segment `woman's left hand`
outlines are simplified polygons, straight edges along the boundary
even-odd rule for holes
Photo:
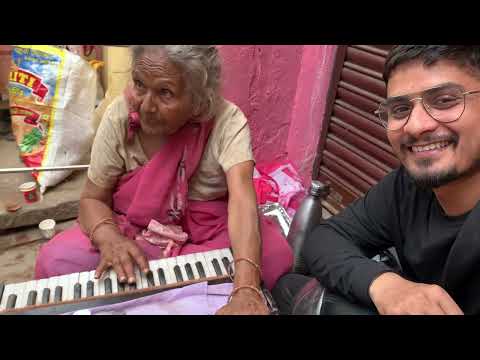
[[[269,315],[270,311],[265,303],[258,294],[248,289],[242,289],[233,295],[230,302],[221,308],[216,312],[216,315]]]

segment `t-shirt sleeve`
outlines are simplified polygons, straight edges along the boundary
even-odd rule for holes
[[[225,173],[233,166],[246,161],[254,160],[251,142],[250,130],[249,128],[247,119],[239,108],[235,108],[222,122],[220,134],[217,149],[217,160]]]
[[[121,124],[115,117],[118,116],[116,107],[114,103],[106,110],[94,140],[92,148],[90,165],[88,173],[88,177],[93,183],[102,188],[109,189],[113,188],[116,184],[119,178],[125,171],[125,161],[121,155],[120,150],[123,145],[124,137],[120,128]]]
[[[314,229],[306,239],[302,252],[308,267],[313,275],[319,279],[324,285],[337,291],[351,301],[359,301],[363,304],[373,306],[369,293],[369,286],[375,278],[386,272],[395,271],[384,264],[370,258],[382,251],[395,245],[391,235],[396,226],[395,219],[396,215],[394,202],[398,171],[394,171],[369,190],[365,196],[357,200],[339,214],[325,221]]]

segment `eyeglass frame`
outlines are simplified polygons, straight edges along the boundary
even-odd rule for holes
[[[459,116],[455,119],[450,121],[441,121],[437,119],[431,114],[427,108],[428,107],[424,102],[424,96],[426,92],[436,89],[450,86],[454,86],[463,90],[465,89],[460,85],[453,83],[446,83],[427,89],[412,94],[404,95],[400,95],[395,97],[389,98],[392,99],[405,97],[408,98],[408,102],[421,101],[423,107],[425,111],[431,118],[440,123],[451,123],[459,120],[463,114],[465,110],[466,106],[466,95],[476,94],[480,93],[480,90],[465,91],[459,94],[463,96],[463,109]],[[378,117],[383,127],[388,131],[399,131],[403,129],[410,119],[411,115],[413,111],[414,107],[411,109],[405,122],[400,128],[396,129],[388,129],[388,121],[384,121],[380,116],[380,107],[384,104],[380,104],[378,109],[373,112],[378,116]]]

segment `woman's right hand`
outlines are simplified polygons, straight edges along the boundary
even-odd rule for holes
[[[145,255],[135,242],[118,233],[113,236],[104,237],[102,240],[97,242],[97,244],[101,257],[100,261],[94,276],[99,279],[104,272],[111,268],[115,271],[119,282],[124,283],[127,281],[131,284],[136,282],[136,278],[134,270],[135,266],[139,266],[137,267],[146,274],[150,271],[147,259]]]

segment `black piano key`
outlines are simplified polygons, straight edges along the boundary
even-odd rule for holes
[[[222,260],[224,266],[227,272],[229,271],[229,266],[230,262],[228,258],[227,257],[223,257]]]
[[[3,283],[0,283],[0,304],[3,296],[4,288],[5,287]]]
[[[80,283],[76,283],[74,286],[74,299],[80,299],[81,297],[81,285]]]
[[[191,266],[188,262],[185,266],[185,271],[186,269],[187,276],[189,280],[193,280],[195,279],[193,271]]]
[[[200,277],[201,278],[206,278],[206,275],[204,270],[203,265],[199,260],[198,262],[195,263],[197,264],[195,264]]]
[[[42,304],[48,304],[50,300],[50,289],[48,288],[44,288],[42,294]]]
[[[61,286],[56,286],[54,296],[54,302],[61,302],[62,300],[62,292],[63,290]]]
[[[149,287],[154,287],[155,285],[153,274],[150,270],[146,275],[148,286]]]
[[[130,283],[132,284],[128,284],[128,290],[136,290],[137,288],[137,284],[135,283]]]
[[[17,295],[13,294],[9,295],[9,296],[7,300],[7,304],[6,307],[7,309],[11,309],[15,307],[16,302],[17,298]]]
[[[217,276],[222,276],[223,274],[219,263],[217,259],[213,259],[212,262],[213,266]]]
[[[34,305],[36,304],[37,292],[34,290],[33,290],[29,292],[27,301],[27,305],[29,306]]]
[[[86,294],[87,297],[90,297],[94,295],[94,285],[93,281],[89,280],[87,283],[87,287]]]
[[[125,283],[122,283],[118,281],[117,284],[119,293],[120,292],[125,292],[126,288],[125,290]]]
[[[160,268],[157,270],[159,279],[160,285],[165,285],[167,284],[164,272],[165,271],[161,268]]]
[[[111,294],[112,292],[112,282],[110,278],[107,278],[104,280],[105,294]]]
[[[174,272],[176,277],[177,282],[182,282],[184,281],[183,278],[180,268],[177,264],[174,268]]]

